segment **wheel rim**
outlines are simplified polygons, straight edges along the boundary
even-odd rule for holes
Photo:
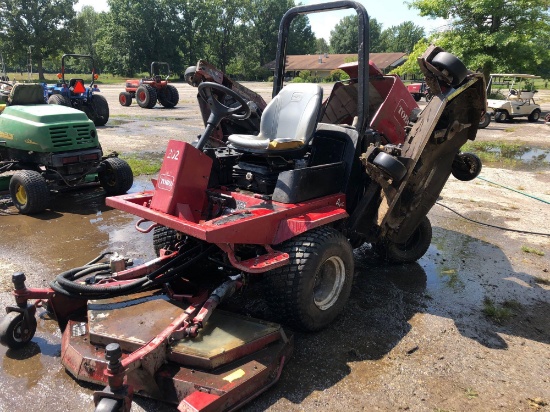
[[[22,321],[20,321],[14,327],[12,336],[14,341],[20,343],[24,342],[25,338],[25,336],[28,334],[28,330],[23,330],[22,327]]]
[[[345,281],[345,265],[342,259],[337,256],[332,256],[323,263],[316,275],[313,291],[313,299],[316,306],[321,310],[326,310],[332,307],[338,300]]]
[[[145,101],[146,97],[146,93],[144,91],[140,91],[139,96],[140,101]]]
[[[111,187],[116,185],[116,175],[112,167],[109,165],[108,167],[107,165],[105,176],[105,183],[109,186]]]
[[[21,185],[20,184],[17,188],[15,195],[15,198],[17,202],[21,205],[26,205],[28,200],[27,192],[26,192],[25,188]]]
[[[120,96],[120,102],[122,105],[126,104],[126,97],[124,96]]]

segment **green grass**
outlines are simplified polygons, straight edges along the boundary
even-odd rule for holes
[[[467,388],[466,390],[465,388],[465,393],[468,399],[474,399],[478,397],[479,395],[475,390],[471,388]]]
[[[139,79],[145,77],[149,77],[148,73],[141,73],[134,76],[117,76],[105,73],[99,75],[98,79],[94,82],[100,86],[102,84],[116,84],[125,83],[126,79],[131,78],[135,78]],[[24,72],[22,76],[20,73],[7,73],[7,74],[11,81],[28,82],[29,80],[29,73]],[[91,71],[90,73],[74,74],[66,74],[66,79],[73,78],[79,78],[84,80],[87,85],[91,82]],[[45,80],[44,81],[49,84],[53,84],[58,82],[57,73],[44,73]],[[33,82],[39,82],[38,73],[33,73],[31,80]],[[171,82],[176,82],[180,81],[177,76],[173,76],[168,80]]]
[[[502,305],[498,305],[494,303],[491,299],[486,297],[483,303],[483,312],[486,317],[499,324],[503,324],[513,316],[515,315],[515,311],[519,310],[522,305],[515,301],[505,301]]]
[[[127,156],[119,156],[122,158],[129,164],[133,172],[134,176],[146,175],[150,175],[157,174],[160,170],[162,163],[163,155],[151,154],[146,155],[134,155],[126,157]]]
[[[521,249],[523,252],[533,254],[540,256],[544,256],[545,254],[543,251],[526,246],[522,246]]]

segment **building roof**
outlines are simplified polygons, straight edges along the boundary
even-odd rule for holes
[[[357,60],[357,54],[317,54],[313,55],[290,55],[286,56],[285,71],[316,70],[330,71],[336,69],[341,65],[347,62]],[[406,53],[370,53],[369,58],[375,65],[383,71],[394,68],[403,63],[406,57]],[[275,59],[273,61],[265,65],[268,70],[275,70]]]

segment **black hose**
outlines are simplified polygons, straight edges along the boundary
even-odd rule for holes
[[[105,284],[98,286],[83,284],[74,280],[96,272],[105,273],[105,269],[110,269],[110,265],[106,263],[93,264],[102,258],[105,254],[95,259],[84,266],[71,269],[58,275],[55,280],[50,283],[51,288],[58,293],[71,298],[82,299],[101,299],[117,297],[145,290],[153,286],[165,283],[181,275],[181,271],[188,268],[192,264],[206,256],[213,249],[214,244],[201,251],[203,245],[199,245],[170,260],[162,266],[149,274],[133,281],[122,285],[113,285]]]
[[[95,258],[89,262],[84,265],[87,266],[88,266],[96,263],[102,259],[106,256],[113,254],[113,252],[105,252]]]

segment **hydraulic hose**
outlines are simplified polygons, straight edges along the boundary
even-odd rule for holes
[[[203,250],[202,245],[198,245],[177,256],[159,268],[147,275],[136,279],[130,283],[112,285],[108,284],[94,285],[88,285],[75,281],[85,276],[97,272],[105,273],[111,266],[107,263],[95,263],[107,254],[105,254],[93,260],[86,265],[68,270],[58,275],[55,280],[50,283],[50,287],[56,292],[69,297],[79,299],[101,299],[117,297],[144,290],[157,285],[165,283],[181,275],[181,272],[197,261],[208,255],[214,246],[212,245]]]

